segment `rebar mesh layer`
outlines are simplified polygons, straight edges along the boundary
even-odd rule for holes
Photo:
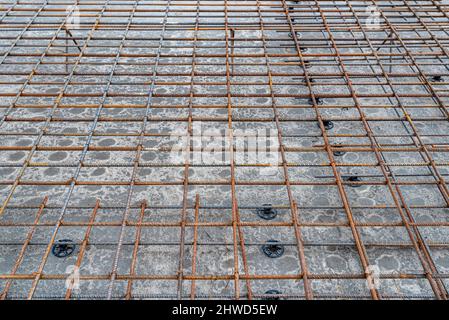
[[[77,0],[0,0],[0,298],[5,299],[175,299],[258,299],[262,298],[307,299],[448,299],[449,278],[449,190],[445,180],[449,173],[448,79],[449,9],[447,1],[297,1]],[[276,131],[278,161],[272,174],[262,174],[265,165],[237,160],[237,130]],[[203,151],[193,143],[195,125],[225,133],[228,143],[219,147],[228,159],[223,163],[207,164],[189,159],[174,163],[169,159],[174,142],[186,138],[190,155]],[[278,258],[269,258],[262,250],[269,239],[285,252]],[[62,258],[53,254],[61,240],[70,241],[74,252]],[[263,204],[278,214],[270,221],[258,215]],[[79,269],[79,289],[72,272]],[[79,11],[79,21],[72,20],[74,9]]]

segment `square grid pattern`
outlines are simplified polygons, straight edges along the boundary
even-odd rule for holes
[[[98,0],[0,0],[0,299],[8,299],[344,299],[448,299],[449,278],[449,190],[446,180],[449,173],[449,70],[449,0],[340,1]],[[195,124],[227,134],[228,142],[220,147],[227,157],[226,162],[208,165],[194,161],[170,162],[170,153],[177,140],[186,139],[190,155],[203,149],[193,142]],[[278,161],[272,175],[261,174],[261,165],[236,158],[238,130],[276,131]],[[75,283],[73,270],[78,270],[79,289],[66,285]],[[65,248],[66,257],[55,257],[56,248]],[[73,28],[74,11],[80,12],[78,24]],[[260,212],[274,215],[271,220],[261,219]],[[281,257],[267,257],[266,250]]]

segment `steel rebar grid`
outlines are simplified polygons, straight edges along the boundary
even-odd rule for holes
[[[448,1],[327,1],[235,1],[51,0],[45,1],[4,1],[0,3],[0,151],[0,251],[0,298],[73,299],[193,299],[197,298],[234,299],[284,298],[289,299],[448,299],[449,253],[448,124]],[[240,131],[275,130],[278,171],[271,175],[261,173],[267,166],[251,159],[245,162],[238,156]],[[227,138],[215,151],[225,154],[225,163],[196,162],[194,156],[206,152],[205,145],[195,143],[195,127],[221,129],[211,134]],[[186,139],[189,157],[176,163],[169,161],[175,141]],[[53,249],[63,239],[70,239],[75,251],[64,259],[52,256]],[[261,248],[273,238],[286,252],[277,259],[266,257]],[[263,220],[257,214],[264,203],[278,213],[274,220]],[[80,13],[79,26],[67,28],[76,7]],[[67,267],[79,269],[80,291],[71,287],[77,282]],[[380,25],[368,26],[373,9]],[[244,151],[257,152],[250,144]]]

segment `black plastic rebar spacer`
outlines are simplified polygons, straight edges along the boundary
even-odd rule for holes
[[[262,250],[265,255],[270,258],[276,258],[281,257],[284,253],[285,250],[283,245],[277,244],[280,242],[276,240],[269,240],[263,245],[262,246]]]
[[[52,248],[52,254],[57,257],[59,258],[63,258],[69,256],[75,251],[75,247],[76,247],[72,240],[68,239],[61,239],[54,244]]]
[[[339,144],[337,145],[336,145],[332,148],[334,148],[333,155],[336,156],[342,156],[347,152],[339,150],[339,149],[343,147]]]
[[[436,75],[438,76],[432,76],[431,79],[432,82],[440,82],[444,81],[444,80],[441,75]]]
[[[277,210],[273,208],[271,204],[263,204],[262,207],[257,209],[257,213],[259,217],[265,220],[270,220],[274,219],[277,215]]]
[[[360,177],[357,175],[351,175],[353,176],[348,176],[344,178],[345,181],[352,182],[360,182],[362,181]],[[349,186],[354,187],[359,187],[362,185],[358,184],[349,184]]]
[[[302,34],[299,32],[295,32],[296,36],[296,38],[302,38]],[[291,38],[293,38],[291,31],[290,33],[289,31],[288,36]],[[296,19],[292,18],[293,21]]]
[[[270,289],[265,292],[265,295],[270,295],[264,298],[267,300],[280,300],[280,297],[279,297],[275,295],[280,295],[283,293],[278,290],[274,289]]]
[[[316,97],[315,100],[316,104],[319,105],[323,105],[324,103],[323,99]],[[311,97],[309,100],[309,104],[312,105],[313,105],[313,100]]]
[[[322,120],[324,127],[327,130],[331,130],[334,126],[333,122],[330,120]]]

